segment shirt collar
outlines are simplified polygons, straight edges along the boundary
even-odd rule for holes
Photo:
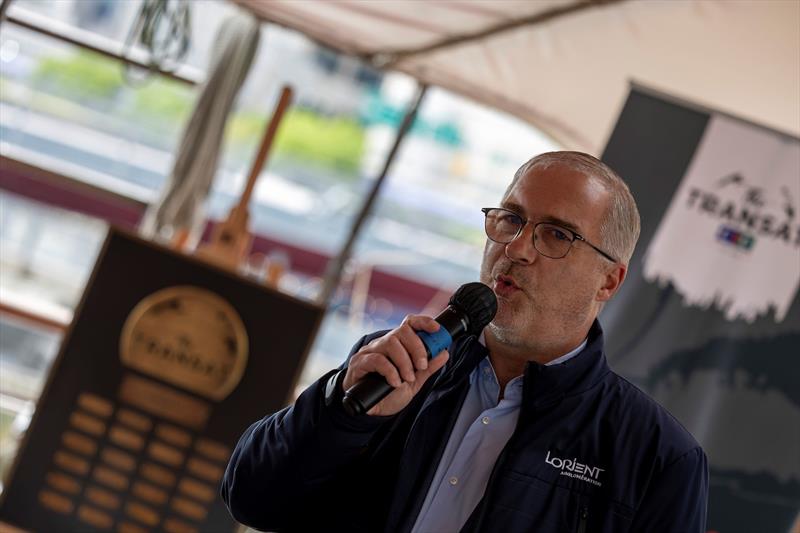
[[[581,344],[571,351],[545,364],[545,366],[552,366],[556,365],[561,364],[576,356],[587,346],[588,340],[588,335],[582,342]]]
[[[577,347],[567,353],[552,360],[543,366],[552,366],[556,365],[561,364],[576,356],[587,346],[588,340],[588,335]],[[478,338],[478,342],[485,347],[486,345],[483,330]]]
[[[470,375],[470,382],[473,386],[477,384],[484,403],[491,401],[496,404],[499,393],[499,383],[489,357],[487,355],[477,366]],[[520,405],[522,398],[523,375],[519,375],[508,382],[504,391],[504,400],[511,405]],[[565,362],[579,354],[586,347],[588,340],[588,336],[576,348],[565,354],[545,364],[545,366],[554,366]],[[477,340],[485,346],[483,332]]]

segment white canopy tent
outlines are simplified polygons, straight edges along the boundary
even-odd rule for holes
[[[632,82],[793,134],[800,137],[800,0],[425,0],[235,0],[262,19],[297,30],[334,49],[365,58],[377,66],[405,72],[424,83],[440,86],[507,112],[533,124],[568,148],[601,153]]]

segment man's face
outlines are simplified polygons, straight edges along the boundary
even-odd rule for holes
[[[506,245],[486,240],[481,270],[481,281],[493,288],[498,298],[498,312],[488,329],[500,343],[520,347],[559,347],[559,343],[580,342],[599,311],[602,298],[597,294],[606,282],[606,271],[613,265],[586,244],[576,242],[564,258],[554,259],[539,254],[533,245],[533,225],[541,221],[558,224],[584,236],[589,242],[602,247],[599,229],[610,195],[601,183],[563,165],[556,163],[545,169],[535,168],[528,170],[508,192],[501,205],[531,221],[514,241]]]

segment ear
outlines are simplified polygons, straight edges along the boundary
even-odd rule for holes
[[[627,270],[627,265],[617,263],[607,269],[604,275],[604,281],[597,294],[596,299],[601,302],[605,302],[611,299],[621,286],[626,276]]]

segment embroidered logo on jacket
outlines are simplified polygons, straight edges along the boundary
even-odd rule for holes
[[[599,480],[600,474],[605,470],[598,467],[591,467],[585,464],[578,462],[576,458],[572,459],[564,459],[556,457],[551,457],[549,449],[545,461],[549,465],[561,471],[560,475],[577,479],[591,483],[597,486],[603,486]]]

